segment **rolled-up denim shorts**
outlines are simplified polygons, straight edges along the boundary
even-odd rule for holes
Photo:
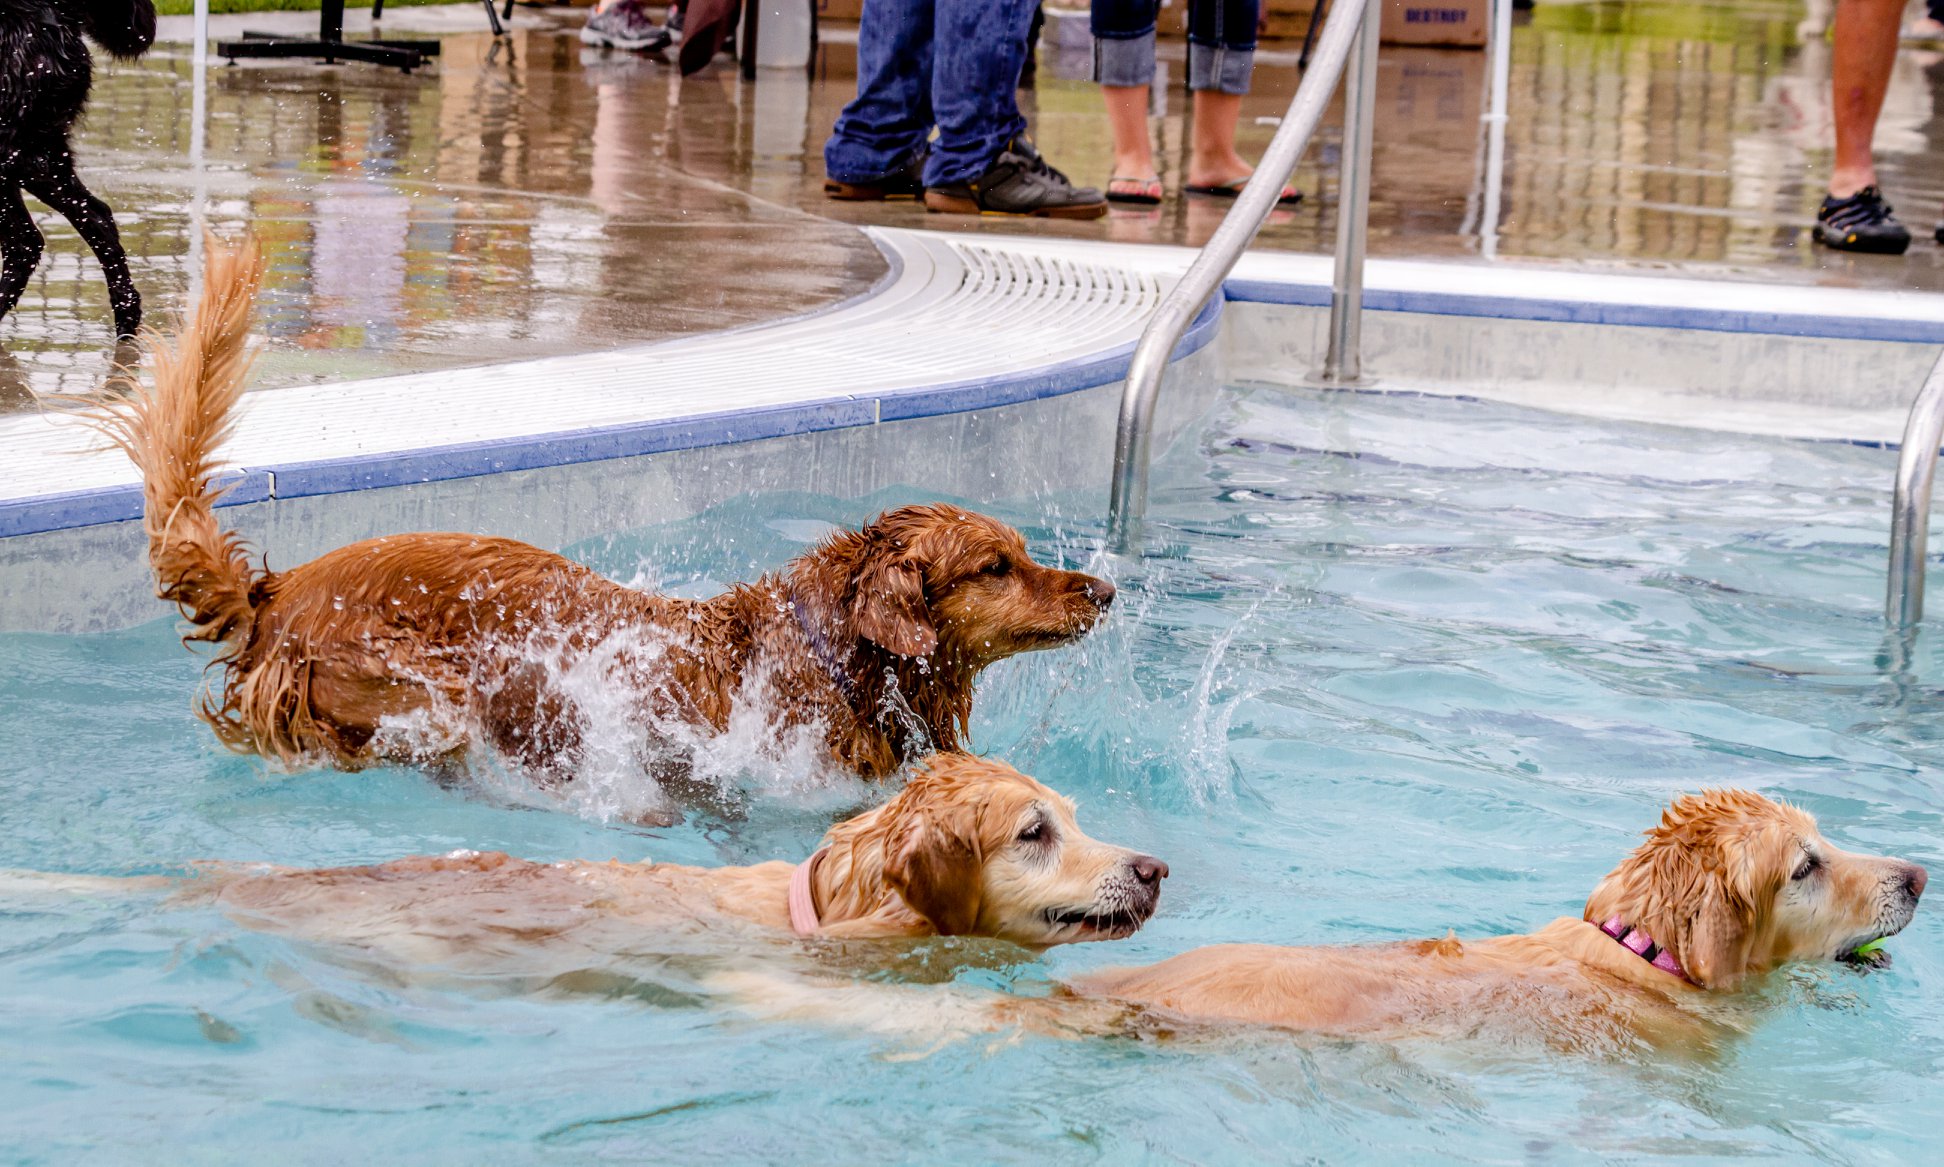
[[[1240,95],[1248,92],[1256,41],[1260,0],[1189,0],[1189,89]],[[1151,85],[1155,71],[1155,32],[1160,0],[1092,0],[1090,20],[1094,41],[1094,80],[1103,86],[1138,87]]]

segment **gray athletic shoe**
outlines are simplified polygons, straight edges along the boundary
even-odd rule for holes
[[[1003,148],[984,174],[970,180],[926,188],[924,199],[927,210],[935,213],[994,214],[1071,219],[1095,219],[1107,214],[1107,201],[1098,189],[1074,187],[1065,175],[1044,161],[1031,142],[1022,135]]]
[[[592,13],[580,32],[580,40],[586,44],[632,51],[651,51],[668,46],[672,39],[667,30],[655,24],[635,0],[621,0],[604,11]]]

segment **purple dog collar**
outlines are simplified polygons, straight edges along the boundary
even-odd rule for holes
[[[1600,926],[1601,930],[1629,950],[1659,969],[1684,979],[1688,979],[1682,966],[1671,952],[1659,947],[1648,934],[1624,923],[1619,915],[1615,915]]]

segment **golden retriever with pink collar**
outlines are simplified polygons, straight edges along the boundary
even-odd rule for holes
[[[1855,950],[1906,927],[1928,880],[1924,869],[1907,861],[1848,853],[1825,840],[1811,815],[1753,792],[1718,789],[1677,799],[1642,844],[1595,888],[1579,918],[1561,918],[1530,934],[1332,947],[1225,944],[1198,948],[1153,965],[1102,971],[1073,978],[1048,997],[1029,998],[824,981],[820,986],[743,976],[733,988],[742,1007],[753,1015],[875,1030],[921,1040],[1007,1030],[1071,1037],[1136,1033],[1210,1036],[1249,1029],[1292,1031],[1334,1038],[1438,1041],[1485,1039],[1504,1046],[1615,1053],[1641,1045],[1704,1051],[1713,1040],[1745,1025],[1747,1000],[1729,991],[1793,961],[1865,960]]]
[[[1104,971],[1073,980],[1068,1000],[1112,1003],[1164,1021],[1268,1026],[1343,1037],[1535,1037],[1555,1045],[1698,1037],[1707,1029],[1705,999],[1791,962],[1855,959],[1856,948],[1897,933],[1908,924],[1928,879],[1923,868],[1903,860],[1848,853],[1825,840],[1809,813],[1746,790],[1715,790],[1676,799],[1640,846],[1595,887],[1580,918],[1561,918],[1530,934],[1347,947],[1288,947],[1252,944],[1203,947],[1147,967]]]
[[[901,791],[882,805],[833,826],[809,860],[711,868],[648,862],[532,862],[492,851],[412,857],[366,866],[312,869],[208,863],[191,879],[14,875],[8,887],[88,894],[168,891],[179,904],[212,903],[247,927],[291,937],[385,965],[390,977],[431,982],[451,974],[521,985],[573,988],[553,978],[570,972],[581,982],[678,957],[700,957],[708,967],[729,967],[804,952],[803,940],[844,941],[952,936],[992,938],[1031,948],[1129,936],[1154,913],[1168,866],[1151,856],[1095,840],[1079,829],[1070,800],[1006,764],[957,752],[929,758]]]

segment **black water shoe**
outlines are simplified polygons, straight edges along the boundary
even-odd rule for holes
[[[1902,255],[1912,241],[1909,231],[1892,216],[1892,206],[1884,202],[1880,188],[1872,184],[1845,198],[1825,197],[1818,211],[1814,237],[1816,241],[1832,249],[1875,254]]]
[[[985,173],[973,179],[926,188],[924,199],[928,211],[938,213],[991,214],[1070,219],[1097,219],[1107,214],[1107,201],[1097,188],[1075,187],[1065,175],[1044,161],[1030,141],[1021,135],[1004,146]]]

